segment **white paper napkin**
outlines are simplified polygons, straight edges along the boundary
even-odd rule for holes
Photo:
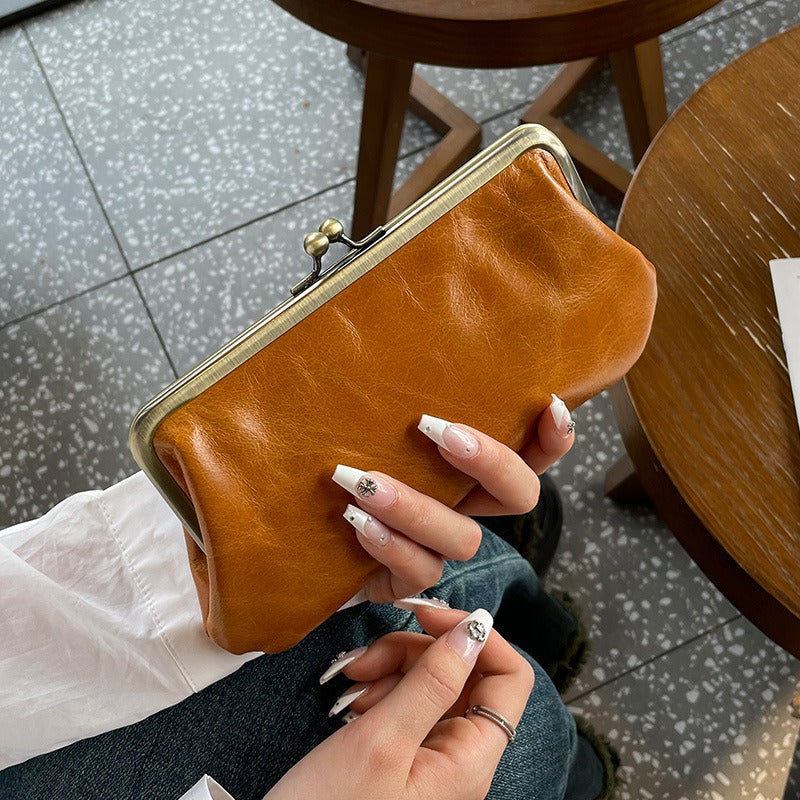
[[[769,262],[787,362],[798,422],[800,428],[800,258],[773,259]]]

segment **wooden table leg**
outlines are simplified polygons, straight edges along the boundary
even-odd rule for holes
[[[794,656],[800,658],[800,620],[748,574],[707,529],[682,497],[653,451],[646,433],[637,417],[624,381],[611,387],[610,393],[618,426],[627,451],[641,481],[657,512],[686,551],[699,567],[730,601],[754,624],[764,633]]]
[[[667,119],[667,112],[660,45],[657,38],[639,44],[632,48],[611,54],[609,58],[615,82],[617,87],[626,124],[633,161],[638,164],[650,143]]]
[[[634,465],[627,454],[623,454],[618,461],[613,464],[606,473],[604,491],[608,497],[617,503],[643,505],[649,504],[649,498],[639,478]]]
[[[387,58],[377,53],[367,53],[366,72],[352,229],[352,237],[359,238],[387,220],[393,180],[413,70],[414,63]]]

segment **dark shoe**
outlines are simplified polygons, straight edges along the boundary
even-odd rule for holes
[[[514,547],[524,557],[530,562],[540,579],[544,577],[552,562],[558,547],[563,523],[563,506],[558,490],[550,477],[545,474],[540,477],[541,490],[538,505],[530,512],[521,515],[474,517],[477,521],[491,530]]]
[[[621,780],[619,769],[621,763],[619,753],[606,737],[596,732],[592,726],[582,717],[574,716],[578,733],[578,747],[589,752],[594,751],[595,758],[587,758],[585,753],[579,753],[576,768],[570,772],[566,794],[573,797],[581,796],[581,790],[591,785],[595,788],[591,795],[596,800],[612,800],[618,796]]]

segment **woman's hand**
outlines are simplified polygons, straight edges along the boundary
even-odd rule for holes
[[[498,633],[491,631],[492,617],[483,610],[468,616],[462,611],[421,607],[417,611],[418,621],[431,636],[407,632],[391,633],[375,641],[359,658],[347,664],[343,671],[350,678],[362,681],[344,694],[363,688],[367,690],[351,705],[363,714],[327,739],[293,767],[266,796],[265,800],[318,798],[322,800],[356,800],[375,798],[386,800],[477,800],[486,796],[498,763],[509,740],[502,727],[486,718],[464,711],[478,704],[500,713],[513,726],[518,725],[533,686],[533,669]]]
[[[389,602],[416,594],[436,584],[441,576],[444,559],[468,560],[476,553],[481,541],[481,527],[466,515],[500,515],[526,513],[536,505],[539,495],[538,475],[568,451],[574,439],[573,426],[566,405],[554,395],[552,405],[540,416],[535,437],[520,455],[496,440],[466,425],[453,423],[423,415],[419,429],[436,442],[441,456],[452,465],[480,482],[456,508],[452,509],[386,474],[339,465],[332,478],[354,495],[357,505],[348,505],[344,516],[358,532],[358,540],[370,555],[386,567],[370,580],[364,590],[364,598],[377,603]]]

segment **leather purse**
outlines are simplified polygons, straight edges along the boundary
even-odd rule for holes
[[[524,125],[502,137],[401,214],[357,243],[347,238],[337,222],[329,220],[304,242],[315,267],[290,298],[146,404],[132,423],[130,441],[135,458],[183,522],[191,567],[208,636],[230,652],[281,651],[294,645],[353,596],[380,566],[360,546],[342,514],[351,497],[330,479],[337,463],[382,471],[453,507],[476,485],[474,480],[446,463],[415,427],[422,413],[469,424],[517,450],[523,449],[555,391],[572,409],[621,378],[643,350],[653,316],[656,293],[654,269],[639,252],[600,222],[562,144],[542,126]],[[321,258],[333,241],[346,244],[350,251],[324,271]]]

